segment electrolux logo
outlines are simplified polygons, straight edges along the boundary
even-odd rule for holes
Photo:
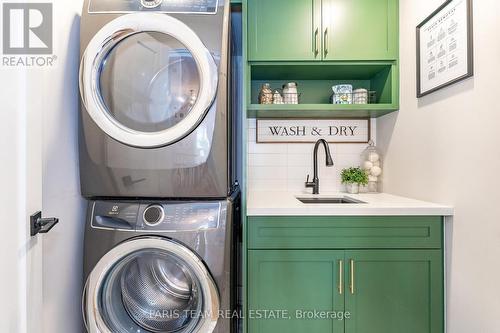
[[[53,66],[54,62],[57,58],[53,53],[53,3],[4,3],[2,7],[3,29],[3,50],[2,65],[9,67],[38,67]]]

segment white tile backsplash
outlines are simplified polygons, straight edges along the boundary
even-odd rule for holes
[[[256,140],[257,132],[255,128],[254,129],[250,128],[248,130],[248,138],[249,142],[256,142]]]
[[[305,192],[304,183],[308,174],[312,179],[313,171],[313,144],[291,143],[262,144],[256,143],[256,119],[249,119],[247,124],[248,128],[248,190],[273,190],[299,192]],[[330,144],[330,148],[335,165],[331,167],[326,167],[324,149],[320,148],[318,159],[320,186],[321,190],[326,192],[339,191],[343,190],[340,180],[340,173],[343,168],[360,165],[362,151],[366,148],[367,144]],[[376,138],[376,120],[372,120],[372,138]]]
[[[248,165],[252,167],[253,166],[278,166],[287,167],[287,153],[279,154],[280,153],[272,154],[261,154],[253,153],[248,155]]]

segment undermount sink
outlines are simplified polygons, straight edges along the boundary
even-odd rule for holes
[[[347,197],[297,197],[297,201],[298,200],[305,204],[364,204],[365,202],[351,198]]]

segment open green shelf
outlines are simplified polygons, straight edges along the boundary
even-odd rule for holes
[[[363,62],[252,62],[248,64],[249,83],[247,87],[247,116],[253,118],[376,118],[398,110],[399,106],[399,79],[397,61],[367,61]],[[270,84],[273,89],[280,88],[285,83],[290,81],[297,82],[300,95],[300,105],[258,105],[258,97],[261,86],[265,83]],[[330,97],[332,93],[332,86],[339,84],[350,84],[354,89],[363,88],[375,93],[375,103],[367,104],[350,104],[338,105],[330,104]]]
[[[347,105],[319,104],[278,105],[268,105],[252,104],[248,106],[248,117],[253,118],[321,118],[325,119],[332,118],[376,118],[398,110],[398,106],[390,104],[369,104],[357,105],[353,104]]]

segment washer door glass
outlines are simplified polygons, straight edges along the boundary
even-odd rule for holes
[[[218,78],[218,69],[212,56],[198,36],[186,25],[177,19],[165,14],[149,13],[135,13],[118,17],[107,24],[91,39],[83,56],[80,71],[80,86],[82,101],[88,114],[105,133],[121,143],[140,148],[156,148],[175,143],[191,133],[202,121],[214,102],[217,90]]]
[[[181,333],[202,332],[211,332],[215,325],[218,308],[218,298],[214,284],[200,261],[183,246],[166,240],[154,239],[141,239],[143,245],[150,241],[163,243],[178,247],[172,251],[164,246],[160,247],[135,248],[130,252],[109,262],[110,258],[109,253],[99,262],[105,266],[98,265],[89,278],[87,306],[89,332],[177,332]],[[109,267],[108,271],[100,271],[102,267]]]
[[[200,89],[200,76],[195,59],[189,50],[174,37],[159,32],[141,32],[126,38],[113,48],[102,63],[100,73],[99,90],[107,112],[122,125],[134,130],[144,132],[156,132],[169,129],[184,119],[191,111],[196,102]]]

